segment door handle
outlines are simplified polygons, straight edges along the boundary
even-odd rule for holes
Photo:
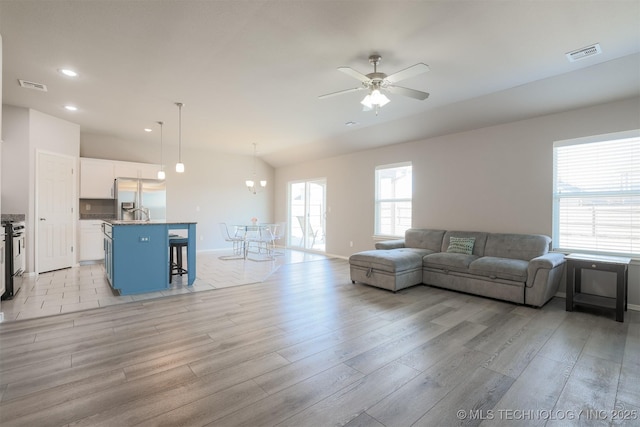
[[[46,218],[39,218],[40,221],[46,221]]]

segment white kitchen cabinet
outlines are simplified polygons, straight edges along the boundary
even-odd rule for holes
[[[153,164],[86,158],[80,158],[80,199],[114,199],[114,179],[119,177],[156,179],[159,165]]]
[[[80,244],[79,261],[89,261],[104,260],[104,245],[102,227],[102,221],[98,220],[80,220]]]
[[[138,178],[139,172],[139,164],[132,162],[114,161],[114,178]]]
[[[80,160],[80,198],[91,199],[105,199],[114,198],[113,190],[114,170],[114,163],[109,160],[82,158]]]
[[[157,179],[157,174],[160,169],[160,166],[155,164],[146,164],[142,163],[144,164],[139,164],[138,175],[139,178],[150,179]]]
[[[141,163],[116,161],[114,163],[115,177],[133,178],[156,179],[159,166],[154,164]]]

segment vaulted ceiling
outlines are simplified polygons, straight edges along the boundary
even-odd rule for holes
[[[183,102],[183,146],[250,155],[256,142],[261,157],[274,166],[475,128],[640,95],[640,1],[492,1],[314,0],[120,1],[4,0],[0,2],[0,33],[3,39],[3,103],[31,108],[80,124],[82,133],[107,136],[156,147],[158,132],[144,133],[143,128],[157,129],[156,121],[164,121],[165,142],[175,144],[178,132],[176,101]],[[357,86],[358,82],[336,69],[345,65],[366,74],[373,71],[367,59],[372,52],[383,56],[378,70],[390,74],[422,61],[432,70],[399,83],[404,86],[428,92],[432,95],[424,101],[388,94],[391,102],[376,113],[361,111],[362,91],[319,100],[319,95]],[[599,42],[603,53],[570,63],[565,53]],[[18,78],[47,85],[47,93],[19,87]],[[75,79],[62,76],[58,70],[67,67],[80,73]],[[63,110],[66,103],[78,106],[76,113]]]

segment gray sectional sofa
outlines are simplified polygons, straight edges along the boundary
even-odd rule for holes
[[[360,252],[352,255],[349,260],[351,280],[394,291],[419,284],[425,284],[537,307],[541,307],[557,293],[565,262],[563,254],[549,252],[551,240],[548,236],[539,235],[436,230],[428,229],[408,229],[405,234],[405,239],[378,242],[375,250]]]

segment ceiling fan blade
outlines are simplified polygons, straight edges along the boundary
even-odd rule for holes
[[[355,87],[357,88],[353,88],[339,91],[327,94],[322,95],[317,98],[322,99],[323,99],[338,95],[362,90],[365,88],[363,87]]]
[[[393,85],[389,85],[386,89],[392,93],[401,95],[409,97],[420,100],[424,100],[429,97],[429,93],[424,92],[408,88]]]
[[[423,63],[419,63],[397,72],[388,76],[385,80],[390,83],[394,83],[429,71],[429,66]]]
[[[364,83],[368,83],[372,80],[369,78],[365,75],[349,67],[339,67],[338,70]]]

